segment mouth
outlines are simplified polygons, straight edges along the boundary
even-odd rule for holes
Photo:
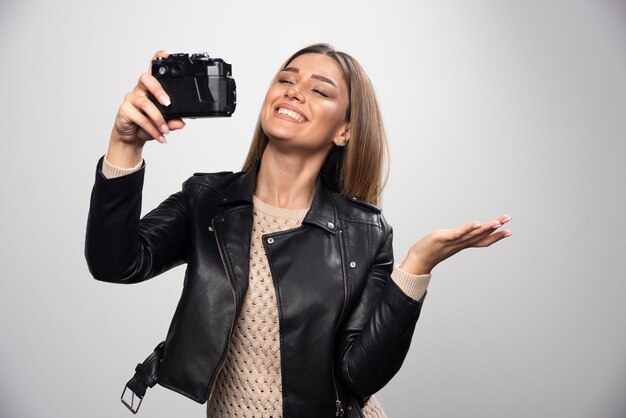
[[[278,105],[274,110],[274,116],[278,117],[278,118],[290,121],[296,123],[303,123],[308,120],[302,114],[291,107],[287,107],[286,105]]]

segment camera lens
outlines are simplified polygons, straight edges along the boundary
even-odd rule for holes
[[[163,75],[167,72],[167,68],[164,66],[160,66],[158,69],[158,73],[161,75]]]

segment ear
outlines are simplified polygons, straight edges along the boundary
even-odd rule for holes
[[[346,145],[350,138],[350,125],[349,123],[345,123],[339,130],[333,139],[333,142],[338,146],[342,146]]]

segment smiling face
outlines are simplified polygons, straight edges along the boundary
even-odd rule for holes
[[[344,120],[349,101],[349,92],[340,67],[335,60],[325,55],[313,53],[307,53],[297,57],[288,64],[286,68],[279,73],[277,79],[266,94],[261,115],[261,127],[271,142],[293,146],[303,150],[314,151],[329,150],[334,143],[338,145],[349,138],[349,123]]]

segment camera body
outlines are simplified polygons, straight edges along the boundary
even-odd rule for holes
[[[236,85],[232,75],[231,65],[218,58],[210,58],[208,53],[197,53],[190,56],[186,53],[176,53],[170,55],[166,58],[160,57],[152,61],[151,74],[157,79],[171,99],[171,105],[163,106],[152,94],[148,93],[148,97],[157,107],[166,119],[175,118],[230,117],[236,108]]]

